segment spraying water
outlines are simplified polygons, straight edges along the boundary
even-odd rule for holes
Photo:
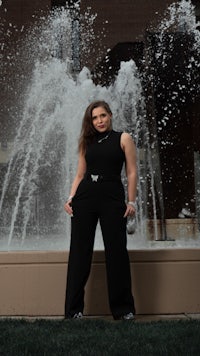
[[[75,75],[73,59],[72,30],[73,17],[67,8],[53,13],[43,21],[39,21],[38,26],[28,34],[26,42],[30,74],[30,80],[27,86],[24,106],[17,123],[16,135],[10,155],[4,180],[0,202],[0,220],[2,244],[9,249],[23,248],[38,249],[61,249],[69,247],[70,221],[63,209],[64,202],[67,196],[76,170],[77,154],[77,142],[84,110],[92,100],[104,99],[109,103],[112,109],[114,118],[113,127],[118,130],[125,130],[133,134],[138,150],[138,173],[139,177],[138,190],[138,210],[136,218],[137,232],[135,236],[140,238],[139,248],[146,241],[146,226],[145,219],[147,218],[146,203],[148,199],[147,183],[150,179],[150,198],[153,208],[155,239],[157,241],[156,208],[154,169],[152,162],[152,151],[155,141],[151,144],[149,138],[149,134],[146,122],[146,111],[145,96],[143,86],[143,77],[133,61],[123,62],[114,83],[107,87],[94,84],[90,71],[86,67]],[[169,18],[162,22],[159,29],[160,35],[156,56],[165,63],[162,48],[164,33],[177,23],[180,29],[193,34],[195,50],[199,52],[199,33],[190,1],[181,1],[179,5],[172,4],[169,8]],[[89,43],[93,37],[93,31],[84,31],[82,26],[82,30]],[[95,16],[87,15],[87,23],[91,29]],[[97,243],[99,247],[99,237],[97,236]],[[190,66],[194,66],[192,58]],[[162,119],[165,122],[167,116]]]
[[[48,26],[44,26],[39,41],[34,37],[34,44],[37,55],[34,65],[31,80],[26,95],[25,103],[13,147],[4,181],[0,203],[1,224],[4,236],[9,246],[16,240],[22,247],[26,239],[55,239],[55,235],[66,239],[69,223],[67,216],[63,209],[64,202],[68,194],[72,179],[75,173],[77,158],[77,141],[80,131],[82,116],[85,109],[91,100],[104,99],[110,103],[115,117],[114,127],[125,129],[126,125],[124,114],[126,110],[131,110],[133,114],[132,119],[132,127],[137,138],[137,123],[142,121],[142,108],[144,104],[141,99],[142,95],[142,88],[137,69],[134,62],[122,63],[120,72],[114,84],[107,88],[96,85],[92,81],[90,72],[86,67],[74,78],[71,57],[71,42],[70,38],[71,20],[69,12],[63,9],[49,18],[47,22]],[[58,58],[58,37],[65,40],[65,53],[62,59]],[[128,93],[128,103],[126,93]]]

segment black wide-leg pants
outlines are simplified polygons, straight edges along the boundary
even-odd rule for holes
[[[126,232],[126,218],[123,217],[126,209],[126,205],[124,199],[124,190],[121,182],[94,182],[82,181],[78,188],[72,204],[73,210],[73,216],[71,220],[71,241],[68,268],[65,309],[65,317],[71,317],[78,312],[83,312],[84,306],[84,288],[90,273],[96,227],[99,220],[105,249],[106,267],[109,301],[110,308],[114,318],[118,318],[123,315],[130,312],[135,313],[134,301],[131,289],[131,279],[129,258],[126,245],[127,241]]]

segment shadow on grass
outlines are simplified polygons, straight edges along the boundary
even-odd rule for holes
[[[155,356],[160,355],[179,356],[188,355],[200,355],[200,320],[174,321],[165,321],[142,323],[128,321],[112,322],[99,319],[65,320],[58,321],[50,320],[37,320],[33,321],[5,319],[0,321],[0,355],[3,356],[43,356],[55,356],[59,355],[72,356],[84,355],[105,356],[121,356],[136,355],[138,356],[151,355]]]

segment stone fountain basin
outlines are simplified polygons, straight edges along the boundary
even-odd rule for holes
[[[138,249],[129,251],[132,277],[132,285],[135,298],[136,310],[138,314],[168,314],[191,313],[200,313],[200,248],[164,248],[165,242],[162,242],[159,248],[153,249]],[[7,252],[0,252],[0,316],[64,316],[65,287],[68,259],[68,251],[13,251]],[[91,273],[86,287],[85,304],[85,314],[90,315],[109,315],[110,312],[107,300],[107,288],[106,283],[104,251],[94,251]]]

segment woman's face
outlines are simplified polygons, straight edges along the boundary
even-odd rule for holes
[[[111,129],[111,116],[113,116],[109,114],[104,107],[98,107],[94,109],[93,108],[92,115],[92,123],[94,127],[98,132],[102,133],[110,129]]]

